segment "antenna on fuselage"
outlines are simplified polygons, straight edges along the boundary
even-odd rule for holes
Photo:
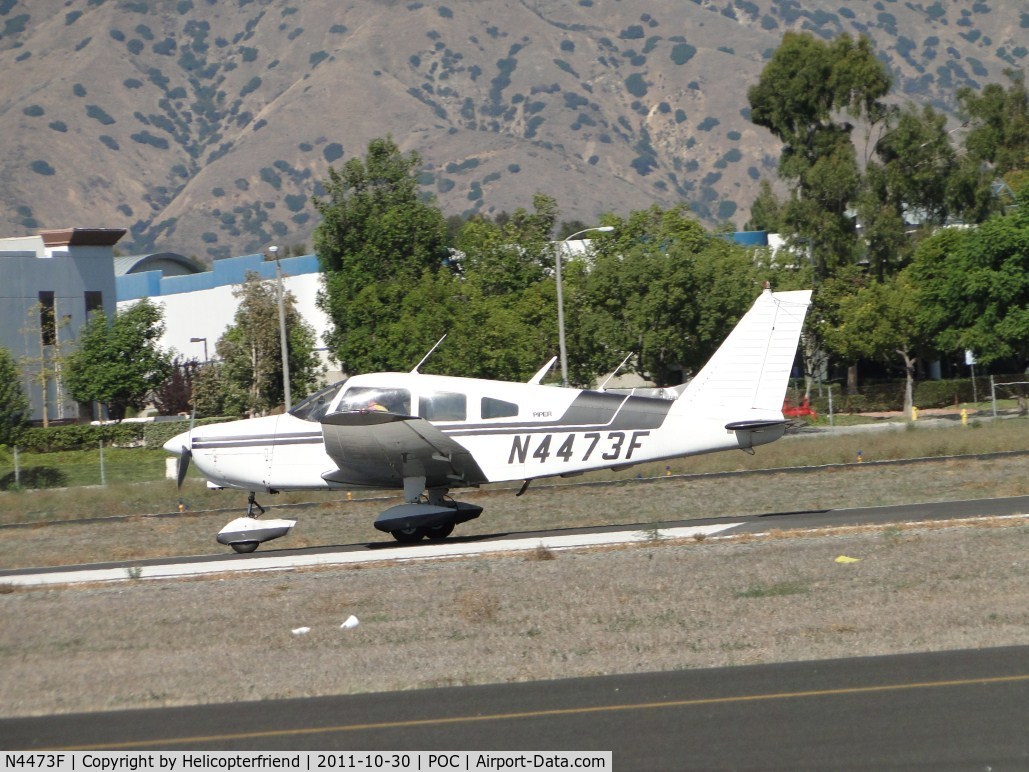
[[[599,391],[603,391],[609,382],[625,365],[635,352],[630,352],[622,361],[618,367],[612,372],[598,389]]]
[[[418,363],[411,371],[412,374],[417,374],[420,367],[427,360],[443,341],[447,336],[445,333],[437,342]]]
[[[531,378],[526,382],[529,384],[534,384],[539,385],[557,360],[557,356],[554,356]]]

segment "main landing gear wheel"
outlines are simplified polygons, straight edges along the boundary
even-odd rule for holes
[[[394,539],[401,543],[415,543],[422,540],[424,535],[422,529],[417,527],[398,529],[390,532]]]
[[[237,553],[251,553],[255,551],[259,545],[259,541],[246,541],[244,542],[235,542],[230,545],[233,550]]]
[[[443,540],[452,534],[455,528],[455,522],[449,522],[433,526],[428,526],[420,528],[424,536],[431,541]]]

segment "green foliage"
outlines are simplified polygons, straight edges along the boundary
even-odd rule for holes
[[[918,354],[927,348],[926,328],[922,308],[913,276],[909,271],[903,271],[882,282],[874,281],[853,294],[842,298],[839,305],[839,326],[823,329],[823,338],[829,349],[839,354],[847,361],[854,361],[860,358],[878,359],[889,362],[900,356],[906,376],[905,412],[909,411],[913,403],[912,397],[914,368]]]
[[[958,352],[971,348],[983,365],[1001,359],[1013,358],[1022,368],[1029,357],[1029,190],[1023,190],[1013,213],[994,217],[979,226],[965,230],[949,229],[941,231],[922,242],[916,252],[912,268],[922,302],[921,319],[941,352]]]
[[[201,426],[231,420],[231,417],[223,416],[208,417],[192,419],[185,419],[178,421],[157,421],[135,425],[143,428],[142,435],[143,443],[146,448],[159,449],[170,439],[188,429],[192,420],[194,426]],[[123,424],[120,426],[132,426],[129,424]]]
[[[441,211],[419,194],[418,182],[420,159],[415,152],[404,156],[391,138],[372,139],[365,158],[352,158],[339,170],[329,167],[329,179],[323,183],[326,197],[313,201],[322,219],[314,234],[314,248],[325,274],[325,290],[319,297],[319,305],[328,315],[334,327],[324,337],[348,372],[406,365],[390,347],[367,346],[368,341],[358,341],[352,331],[362,327],[361,320],[367,318],[362,302],[376,307],[402,296],[404,288],[419,282],[424,271],[441,271],[449,256],[445,245],[446,223]],[[380,340],[373,331],[371,340]]]
[[[6,348],[0,347],[0,446],[18,444],[21,435],[27,425],[31,413],[29,404],[21,383],[21,375],[15,359]]]
[[[945,127],[946,117],[927,106],[920,110],[912,104],[890,116],[883,134],[875,149],[879,160],[869,162],[857,202],[857,211],[868,247],[867,258],[875,276],[881,280],[905,265],[913,250],[913,241],[906,233],[905,218],[917,218],[925,228],[944,224],[949,214],[956,153],[952,147]]]
[[[121,423],[104,425],[76,424],[45,428],[35,427],[27,429],[23,434],[20,445],[26,452],[45,453],[80,450],[97,448],[99,443],[127,446],[141,444],[146,424],[138,423]]]
[[[134,141],[140,144],[150,145],[159,149],[168,149],[169,145],[168,141],[161,137],[155,135],[145,130],[141,132],[131,134],[130,138]]]
[[[963,177],[960,188],[955,190],[954,199],[969,220],[981,221],[996,208],[996,200],[985,191],[995,178],[1029,170],[1029,93],[1026,88],[1024,74],[1009,69],[1005,72],[1011,82],[1007,90],[997,83],[989,84],[980,90],[963,87],[957,91],[962,114],[968,119],[970,130],[964,141],[967,155],[962,166]]]
[[[67,387],[77,401],[84,403],[100,402],[107,405],[110,416],[116,420],[123,419],[128,408],[140,409],[150,391],[158,386],[170,372],[171,356],[157,347],[164,330],[163,310],[144,298],[128,309],[119,312],[109,324],[103,313],[93,313],[80,333],[77,350],[68,357]]]
[[[215,346],[222,363],[218,367],[203,367],[195,379],[204,381],[202,388],[210,386],[214,378],[220,387],[221,404],[206,405],[204,410],[197,404],[198,414],[205,414],[212,408],[221,408],[215,411],[238,416],[263,414],[284,400],[281,342],[278,309],[278,286],[276,281],[263,281],[255,274],[249,274],[246,282],[233,292],[239,303],[233,325],[229,326]],[[321,372],[320,363],[315,350],[316,332],[297,312],[295,298],[287,292],[283,300],[286,326],[291,395],[301,396],[311,391]],[[218,370],[218,374],[207,374],[207,370]]]
[[[693,46],[686,43],[678,43],[672,48],[671,55],[672,61],[677,65],[682,65],[687,63],[695,54],[697,49]]]
[[[640,98],[644,97],[647,93],[648,89],[648,84],[642,75],[638,73],[632,73],[625,81],[626,90],[635,97]]]
[[[566,302],[572,335],[570,365],[576,382],[590,381],[595,373],[611,371],[628,352],[635,352],[634,370],[660,385],[680,383],[686,374],[699,370],[753,301],[768,268],[755,262],[751,253],[727,240],[707,233],[681,206],[665,211],[656,207],[632,213],[626,220],[605,217],[605,222],[616,227],[613,234],[598,237],[591,270],[573,262],[568,270],[571,302]]]
[[[771,130],[784,144],[779,166],[779,176],[793,184],[795,192],[782,210],[782,224],[811,244],[818,279],[822,279],[838,266],[851,261],[856,250],[856,231],[848,213],[860,189],[860,174],[850,134],[852,127],[840,114],[865,118],[873,124],[881,120],[887,111],[879,100],[889,92],[890,78],[883,64],[876,58],[869,39],[852,40],[847,34],[826,43],[807,33],[787,32],[756,84],[748,90],[752,121]]]

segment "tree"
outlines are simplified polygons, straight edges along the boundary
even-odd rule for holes
[[[1021,371],[1029,360],[1029,187],[1020,193],[1017,205],[1011,213],[994,217],[974,228],[942,230],[920,244],[912,264],[913,275],[919,289],[922,321],[940,351],[956,353],[971,349],[982,364],[1009,359]]]
[[[1009,69],[1004,72],[1011,82],[1006,91],[1000,84],[992,83],[978,90],[967,86],[960,88],[957,94],[962,113],[968,118],[971,127],[965,141],[965,147],[971,159],[991,165],[995,177],[1003,177],[1010,172],[1026,170],[1029,166],[1029,93],[1026,88],[1024,76],[1021,72]]]
[[[607,216],[604,224],[615,225],[614,233],[596,238],[596,253],[588,270],[579,259],[570,265],[569,297],[571,341],[569,359],[574,381],[582,382],[601,372],[610,372],[629,352],[636,352],[631,366],[641,375],[662,386],[680,383],[686,375],[699,371],[760,292],[764,266],[754,259],[754,254],[724,238],[711,235],[681,206],[664,211],[657,207],[634,212],[624,221]]]
[[[176,355],[172,361],[172,368],[169,375],[152,393],[153,403],[161,415],[172,415],[191,412],[192,397],[194,380],[201,364],[197,358],[184,359]]]
[[[355,359],[355,349],[367,349],[367,341],[356,339],[360,319],[367,317],[366,302],[392,301],[404,286],[417,282],[424,270],[437,271],[446,267],[450,254],[446,245],[447,223],[439,209],[419,195],[417,180],[421,161],[417,153],[402,154],[390,137],[371,140],[365,158],[350,159],[340,171],[330,167],[328,180],[324,183],[326,198],[313,201],[322,218],[314,233],[314,247],[325,275],[325,286],[317,301],[333,324],[324,338],[346,371],[352,372],[366,363]],[[372,358],[383,369],[400,365],[390,348],[391,342],[384,339]]]
[[[216,343],[216,351],[222,361],[220,377],[223,385],[223,409],[227,414],[255,416],[265,413],[284,400],[280,330],[279,326],[277,284],[273,281],[262,281],[256,273],[250,273],[243,284],[236,288],[232,294],[240,301],[233,321]],[[299,397],[311,391],[321,373],[321,364],[315,351],[316,333],[297,311],[294,296],[287,292],[283,299],[285,315],[291,392]]]
[[[748,92],[753,123],[767,128],[784,143],[779,165],[779,177],[792,184],[791,197],[782,207],[780,223],[789,234],[801,237],[812,246],[817,282],[826,277],[837,267],[852,261],[856,253],[856,231],[849,210],[860,189],[860,173],[850,136],[853,126],[841,116],[866,119],[871,125],[880,122],[887,112],[879,100],[889,92],[890,78],[883,64],[876,58],[869,39],[862,37],[855,41],[845,34],[827,43],[808,33],[787,32],[756,84]]]
[[[856,201],[856,208],[867,250],[866,255],[871,271],[880,281],[901,269],[910,259],[915,242],[907,233],[910,223],[926,231],[946,222],[949,214],[953,174],[956,156],[946,129],[946,117],[928,106],[921,108],[910,104],[890,115],[883,133],[875,147],[876,158],[868,162],[861,192]]]
[[[1007,69],[1006,74],[1011,82],[1007,90],[995,82],[980,89],[961,87],[957,93],[961,113],[969,127],[964,143],[966,153],[959,161],[954,171],[950,195],[952,207],[968,222],[982,222],[1004,206],[1005,196],[996,193],[997,182],[1004,182],[1004,193],[1019,189],[1029,180],[1029,100],[1023,73]]]
[[[782,232],[782,203],[775,194],[770,183],[765,179],[761,179],[758,195],[751,206],[751,218],[745,225],[745,230],[762,230],[777,233]]]
[[[21,374],[13,356],[6,348],[0,347],[0,446],[12,446],[18,443],[21,433],[27,425],[31,413],[29,403],[21,384]]]
[[[82,329],[77,349],[68,358],[69,370],[67,384],[72,397],[85,405],[95,402],[106,404],[110,418],[121,421],[129,408],[140,409],[150,392],[162,383],[171,371],[171,355],[159,349],[158,342],[164,331],[163,309],[145,299],[118,313],[110,323],[102,312],[93,312]]]
[[[926,338],[921,316],[919,299],[910,272],[903,271],[881,282],[876,281],[839,300],[839,325],[825,330],[825,341],[828,347],[850,362],[862,357],[890,362],[898,356],[902,360],[906,381],[904,404],[905,414],[910,416],[913,404],[913,382],[919,352],[925,348]]]

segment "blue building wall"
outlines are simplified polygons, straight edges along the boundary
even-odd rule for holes
[[[216,260],[212,271],[189,275],[163,277],[160,271],[150,271],[116,277],[116,290],[118,302],[212,289],[216,287],[245,283],[247,273],[256,273],[263,279],[275,279],[275,261],[265,261],[261,253]],[[320,272],[317,257],[312,255],[280,259],[283,276],[296,276]]]

